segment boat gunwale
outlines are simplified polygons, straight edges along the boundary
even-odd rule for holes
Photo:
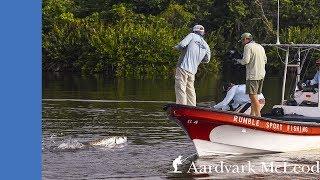
[[[190,109],[201,110],[209,112],[213,112],[227,114],[240,116],[254,119],[259,120],[268,121],[276,123],[279,123],[291,125],[301,125],[306,126],[319,127],[320,129],[320,120],[319,123],[315,122],[309,122],[293,121],[289,121],[281,120],[265,117],[259,117],[245,114],[241,113],[234,112],[230,111],[225,111],[219,110],[203,107],[195,106],[191,106],[179,104],[169,103],[171,104],[166,104],[163,109],[166,111],[167,111],[167,109],[171,107],[180,108],[186,108]]]

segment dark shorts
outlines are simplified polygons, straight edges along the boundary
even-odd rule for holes
[[[261,94],[262,92],[263,83],[264,79],[260,79],[262,80],[247,80],[246,83],[246,94],[253,94],[251,95]]]

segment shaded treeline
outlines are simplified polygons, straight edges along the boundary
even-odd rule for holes
[[[225,61],[227,52],[233,48],[241,50],[241,45],[237,42],[242,32],[251,32],[259,43],[274,43],[276,39],[276,30],[277,0],[161,0],[44,0],[43,5],[43,71],[67,71],[87,73],[103,73],[116,76],[167,76],[171,74],[175,66],[179,53],[172,50],[173,46],[189,33],[192,26],[196,24],[203,24],[207,31],[205,37],[212,51],[212,58],[209,65],[201,65],[201,72],[217,72]],[[320,43],[320,0],[281,0],[281,26],[281,43]],[[268,49],[268,59],[278,59],[278,52],[273,49]],[[272,69],[279,67],[281,61],[269,61],[268,66]],[[318,53],[311,58],[319,57]]]

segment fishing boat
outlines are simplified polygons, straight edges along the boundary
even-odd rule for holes
[[[271,112],[265,114],[261,117],[257,117],[242,113],[237,112],[216,110],[208,107],[198,107],[176,104],[168,104],[163,108],[168,112],[168,117],[182,127],[185,132],[193,142],[199,156],[209,156],[219,154],[236,154],[259,153],[267,153],[297,151],[316,149],[320,149],[320,102],[319,94],[320,84],[315,88],[307,90],[303,88],[298,88],[298,82],[300,82],[300,74],[307,57],[301,58],[301,52],[309,53],[310,49],[320,50],[320,44],[264,44],[264,46],[272,46],[284,50],[286,54],[283,80],[281,104],[273,106]],[[296,68],[297,73],[295,90],[291,99],[285,101],[285,95],[287,72],[288,67]],[[298,57],[294,64],[289,64],[289,53],[293,49],[297,51]]]
[[[205,108],[174,104],[168,104],[165,108],[167,111],[170,118],[183,128],[186,133],[193,142],[199,156],[208,156],[218,154],[233,154],[256,153],[278,152],[297,151],[320,148],[320,124],[318,124],[319,118],[307,117],[299,115],[284,116],[276,118],[260,117],[254,117],[249,115],[238,113],[222,111]]]
[[[277,38],[276,44],[261,44],[266,47],[272,47],[285,52],[285,56],[281,97],[281,104],[273,106],[271,112],[258,117],[251,116],[241,111],[234,112],[217,110],[206,107],[198,107],[175,104],[167,104],[164,108],[168,115],[168,117],[182,127],[185,132],[193,142],[199,156],[209,156],[219,154],[235,154],[258,153],[268,153],[309,150],[314,149],[320,149],[320,93],[319,95],[320,84],[312,89],[299,86],[301,72],[307,60],[309,52],[320,51],[320,44],[281,44],[279,39],[279,0],[278,1]],[[295,81],[295,88],[290,99],[285,99],[285,94],[288,68],[293,68],[297,75]],[[297,57],[294,59],[289,61],[289,57]],[[297,54],[294,56],[289,55],[293,52]]]

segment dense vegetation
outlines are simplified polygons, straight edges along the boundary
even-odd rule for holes
[[[43,71],[67,71],[87,73],[104,73],[117,76],[139,76],[170,75],[175,66],[179,53],[172,50],[172,47],[178,43],[189,32],[191,27],[196,24],[203,24],[207,31],[205,37],[212,51],[212,58],[209,65],[201,66],[202,72],[217,72],[225,58],[228,51],[232,48],[243,49],[237,41],[242,32],[251,32],[254,36],[256,41],[266,43],[275,43],[277,0],[130,0],[43,0]],[[308,43],[320,43],[320,0],[280,0],[281,12],[281,42]],[[270,49],[268,55],[269,59],[277,58],[277,51]],[[279,67],[279,61],[269,62],[270,67]]]

